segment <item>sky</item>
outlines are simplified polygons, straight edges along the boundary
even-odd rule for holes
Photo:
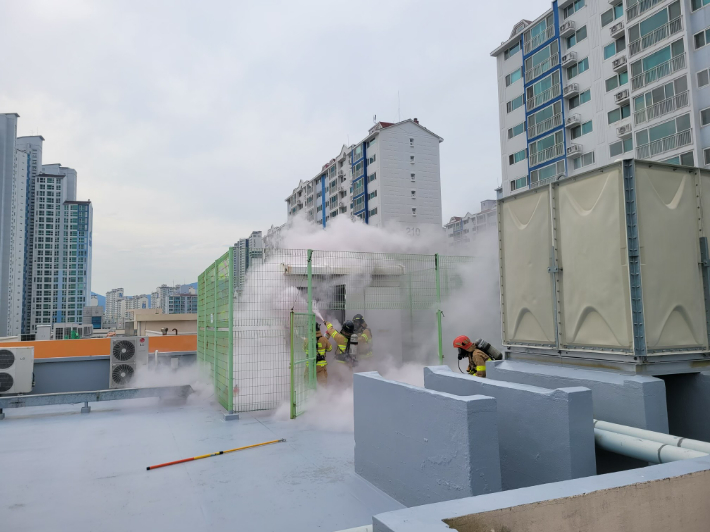
[[[481,200],[494,198],[501,174],[496,63],[490,55],[521,18],[533,18],[549,7],[549,1],[481,2],[470,0],[364,0],[356,3],[331,0],[244,1],[231,0],[0,0],[0,112],[19,113],[18,136],[40,134],[45,138],[43,163],[60,163],[78,171],[78,200],[91,199],[94,210],[92,291],[102,293],[121,286],[127,295],[152,292],[159,284],[190,283],[237,239],[286,221],[285,199],[302,179],[311,179],[345,144],[364,139],[375,117],[385,122],[417,117],[421,124],[445,139],[440,146],[443,219],[479,210]]]

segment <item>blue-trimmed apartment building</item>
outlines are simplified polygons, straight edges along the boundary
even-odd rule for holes
[[[395,226],[411,234],[418,234],[424,226],[442,227],[439,146],[443,139],[421,125],[416,118],[395,123],[377,122],[364,139],[352,145],[342,147],[339,154],[322,166],[321,170],[314,178],[300,182],[286,200],[288,219],[300,215],[325,228],[338,217],[358,218],[367,224],[383,227]]]
[[[502,176],[499,198],[607,164],[617,159],[633,157],[690,166],[710,166],[710,127],[710,90],[710,0],[567,0],[553,3],[549,9],[534,20],[522,20],[515,25],[509,38],[492,52],[497,61]]]

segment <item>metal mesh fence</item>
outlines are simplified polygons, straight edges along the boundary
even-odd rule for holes
[[[198,335],[197,358],[204,372],[214,383],[215,394],[220,404],[229,411],[233,411],[232,377],[233,373],[233,295],[234,291],[233,276],[233,250],[232,249],[219,258],[198,277]]]
[[[469,257],[276,249],[250,250],[251,258],[247,274],[234,286],[234,248],[199,276],[198,356],[215,382],[215,388],[221,404],[230,411],[250,411],[275,409],[287,401],[292,417],[303,413],[308,396],[317,386],[315,363],[316,350],[315,323],[329,322],[339,331],[344,322],[361,313],[368,326],[369,342],[360,345],[356,371],[378,369],[378,364],[397,365],[409,362],[432,363],[442,362],[442,301],[461,288],[463,276],[473,259]],[[338,346],[331,340],[332,351],[327,356],[329,369]],[[228,306],[226,294],[233,294],[233,313]]]

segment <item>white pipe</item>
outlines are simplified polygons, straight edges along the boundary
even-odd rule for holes
[[[605,431],[622,434],[669,445],[697,451],[708,454],[710,454],[710,443],[656,432],[598,420],[594,420],[594,427]]]
[[[688,459],[699,458],[708,454],[689,449],[685,449],[661,443],[643,439],[623,434],[614,433],[596,428],[594,430],[595,442],[598,447],[602,449],[626,456],[653,463],[665,463],[673,461]]]

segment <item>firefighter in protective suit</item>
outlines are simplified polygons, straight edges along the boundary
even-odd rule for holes
[[[361,314],[357,314],[353,317],[354,331],[358,336],[359,346],[358,356],[364,359],[368,359],[373,356],[372,341],[372,333],[364,319],[364,318]]]
[[[331,344],[323,337],[318,323],[315,324],[316,348],[316,377],[318,385],[327,385],[327,366],[326,353],[332,350]],[[304,352],[308,353],[308,339],[306,338],[303,345]],[[308,380],[308,363],[307,361],[305,378]]]
[[[468,357],[469,364],[467,371],[470,375],[486,378],[486,361],[491,360],[498,360],[502,359],[502,354],[487,342],[480,339],[473,343],[469,337],[462,335],[454,338],[453,347],[458,348],[458,361]]]
[[[345,364],[349,359],[353,366],[357,363],[352,357],[350,351],[350,340],[354,330],[354,325],[352,321],[349,320],[344,322],[339,333],[334,326],[330,322],[326,322],[327,335],[335,341],[336,345],[335,360]]]

